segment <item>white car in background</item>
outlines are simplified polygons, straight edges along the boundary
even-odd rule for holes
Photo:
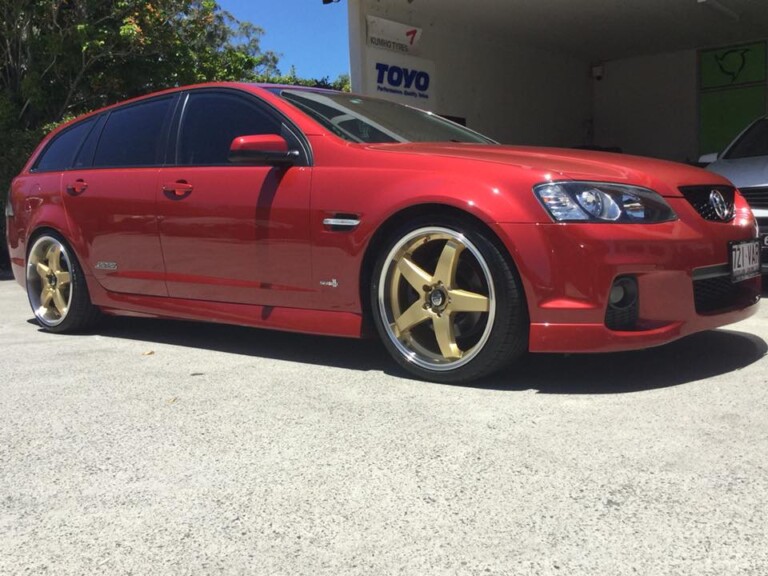
[[[768,117],[762,117],[750,124],[721,154],[713,153],[702,156],[699,160],[702,164],[709,163],[707,169],[727,178],[738,188],[749,204],[758,222],[760,229],[762,272],[768,274]]]

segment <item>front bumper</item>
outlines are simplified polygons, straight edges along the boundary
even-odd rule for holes
[[[755,313],[761,292],[761,278],[757,276],[732,286],[728,270],[728,242],[755,238],[754,220],[748,212],[740,211],[731,223],[715,223],[696,218],[649,225],[558,223],[528,224],[499,224],[501,236],[519,269],[527,300],[530,322],[529,350],[533,352],[605,352],[638,349],[664,344],[689,334],[718,327],[745,319]],[[636,322],[631,330],[612,330],[605,324],[610,294],[615,279],[628,276],[637,282],[638,296]],[[685,213],[685,206],[675,206],[678,214]]]

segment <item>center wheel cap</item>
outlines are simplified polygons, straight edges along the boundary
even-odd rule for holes
[[[431,292],[428,297],[429,302],[433,308],[438,308],[443,306],[446,301],[446,297],[444,291],[437,289]]]

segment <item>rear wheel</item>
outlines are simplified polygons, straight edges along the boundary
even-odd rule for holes
[[[528,325],[520,284],[514,269],[484,231],[453,218],[411,224],[400,229],[379,259],[373,276],[371,298],[375,323],[385,345],[394,358],[408,371],[422,378],[447,383],[471,381],[498,370],[518,357],[526,349]]]
[[[87,329],[96,323],[100,313],[91,303],[84,277],[79,264],[62,239],[56,233],[49,233],[36,238],[28,252],[26,272],[26,284],[29,301],[38,323],[47,330],[53,332],[72,332]]]

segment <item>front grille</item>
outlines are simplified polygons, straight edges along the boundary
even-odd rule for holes
[[[732,283],[730,276],[718,276],[716,277],[693,281],[695,305],[696,313],[701,314],[710,314],[752,305],[760,297],[759,282],[747,281]]]
[[[680,187],[680,191],[688,201],[705,220],[719,222],[727,222],[733,219],[734,211],[733,209],[735,193],[733,187],[725,186],[688,186],[686,187]],[[709,199],[713,191],[719,191],[726,203],[728,215],[725,219],[721,218],[717,213],[713,204]]]
[[[758,187],[739,188],[740,191],[752,208],[768,208],[768,186]]]

